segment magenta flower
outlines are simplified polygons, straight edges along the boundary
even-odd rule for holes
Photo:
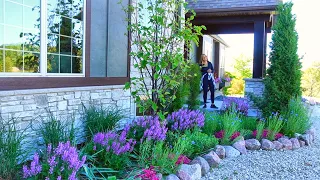
[[[189,164],[191,161],[188,157],[184,155],[180,155],[176,163],[175,162],[176,165],[185,164]]]

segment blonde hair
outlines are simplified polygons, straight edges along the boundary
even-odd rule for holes
[[[204,54],[201,54],[200,63],[200,65],[205,57],[207,58],[208,57]]]

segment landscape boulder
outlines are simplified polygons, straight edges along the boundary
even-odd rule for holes
[[[247,139],[249,140],[245,140],[245,147],[249,150],[259,150],[261,147],[261,143],[256,139]]]

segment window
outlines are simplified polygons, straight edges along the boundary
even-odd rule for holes
[[[21,76],[32,75],[37,76],[72,75],[77,75],[84,76],[84,14],[85,0],[0,0],[0,76],[23,75]]]

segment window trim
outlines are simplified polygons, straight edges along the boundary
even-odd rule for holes
[[[120,85],[124,85],[125,83],[130,81],[130,58],[129,54],[131,50],[130,41],[130,37],[128,37],[128,46],[127,69],[127,77],[90,77],[90,49],[91,17],[91,4],[92,0],[86,0],[86,12],[85,16],[86,20],[85,31],[85,35],[84,42],[90,42],[85,44],[85,58],[86,60],[84,64],[85,71],[84,72],[85,77],[60,77],[62,76],[54,77],[43,76],[31,77],[0,77],[0,91],[9,90],[36,89],[73,87],[92,86]],[[132,4],[132,0],[128,0],[128,4]],[[132,17],[128,13],[128,18]]]

